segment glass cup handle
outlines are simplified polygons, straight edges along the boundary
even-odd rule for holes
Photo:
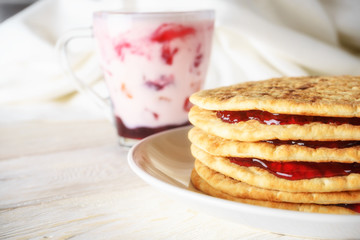
[[[73,70],[69,61],[68,52],[68,44],[73,40],[84,38],[89,39],[93,38],[92,29],[91,27],[85,27],[73,29],[69,31],[59,38],[56,44],[56,49],[59,60],[62,67],[65,72],[70,79],[73,79],[76,84],[77,90],[82,93],[83,93],[89,97],[101,108],[106,111],[106,116],[113,122],[113,118],[111,112],[111,103],[109,98],[105,98],[101,96],[97,93],[87,84],[77,76]]]

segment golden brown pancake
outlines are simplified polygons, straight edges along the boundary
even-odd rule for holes
[[[252,186],[224,175],[209,168],[196,159],[195,164],[195,169],[199,176],[204,180],[212,187],[223,192],[235,197],[258,200],[262,200],[276,202],[306,203],[327,204],[343,204],[360,203],[360,191],[335,192],[325,193],[317,193],[291,192],[279,191],[264,189]]]
[[[190,130],[188,135],[191,142],[199,148],[212,155],[218,156],[247,157],[259,158],[274,161],[281,161],[286,162],[290,161],[319,162],[341,162],[345,163],[360,162],[360,146],[345,148],[325,148],[327,147],[314,148],[297,145],[276,145],[265,142],[247,142],[225,139],[207,133],[199,128],[195,127]]]
[[[247,110],[256,109],[276,113],[321,116],[354,117],[360,117],[360,76],[331,76],[311,77],[307,76],[305,77],[288,77],[276,78],[263,81],[259,81],[243,83],[230,86],[200,91],[191,96],[190,101],[201,108],[211,110]]]
[[[297,180],[290,180],[278,177],[264,169],[257,167],[246,167],[233,163],[226,157],[214,156],[200,149],[193,145],[191,145],[191,151],[193,156],[205,165],[210,168],[225,175],[253,186],[266,189],[291,192],[327,192],[350,191],[360,190],[360,174],[353,173],[346,176],[326,177]]]
[[[260,123],[256,120],[252,120],[231,124],[223,121],[216,116],[216,112],[199,108],[197,105],[191,108],[189,115],[189,119],[192,124],[197,127],[208,133],[227,139],[250,142],[275,139],[286,140],[303,140],[312,141],[317,140],[321,141],[344,140],[356,140],[360,139],[360,126],[356,126],[348,124],[337,125],[333,124],[327,124],[316,122],[303,125],[294,124],[286,125],[268,125]]]
[[[204,180],[199,176],[195,170],[193,170],[191,176],[191,180],[195,188],[209,195],[220,198],[224,199],[238,202],[248,204],[256,205],[266,207],[297,211],[317,213],[336,214],[356,214],[356,212],[343,207],[331,205],[308,204],[298,203],[290,203],[278,202],[266,201],[250,199],[241,198],[232,196],[223,192],[212,187]]]

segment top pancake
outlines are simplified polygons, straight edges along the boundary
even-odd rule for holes
[[[194,94],[190,97],[190,101],[194,104],[204,109],[211,110],[228,110],[233,111],[258,110],[267,111],[273,113],[318,116],[349,117],[360,117],[360,76],[342,76],[326,77],[323,76],[319,77],[290,77],[276,78],[263,81],[248,82],[235,85],[200,91]]]

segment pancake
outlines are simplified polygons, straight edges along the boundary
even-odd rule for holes
[[[210,134],[223,138],[241,141],[251,142],[276,139],[285,140],[328,141],[341,140],[356,140],[360,139],[360,126],[356,126],[348,124],[337,125],[335,124],[327,124],[316,122],[303,125],[296,124],[282,125],[268,125],[260,123],[256,120],[252,120],[231,124],[224,122],[216,116],[216,112],[199,108],[197,105],[191,108],[189,115],[189,121],[195,126]]]
[[[210,195],[235,201],[263,206],[309,212],[349,214],[359,212],[360,184],[360,76],[323,76],[319,77],[285,77],[253,82],[248,82],[225,87],[199,91],[189,98],[194,105],[189,112],[189,120],[195,127],[187,134],[191,142],[191,153],[196,158],[192,179],[194,185],[200,190]]]
[[[190,97],[191,102],[203,109],[212,110],[232,110],[230,111],[256,109],[275,113],[320,116],[355,117],[360,117],[360,76],[333,76],[307,77],[290,77],[276,78],[263,81],[248,82],[225,87],[199,91]]]
[[[262,200],[276,202],[306,203],[327,204],[345,204],[360,203],[360,191],[335,192],[325,193],[314,193],[292,192],[287,192],[264,189],[252,186],[224,175],[209,168],[196,159],[195,164],[195,169],[199,176],[204,180],[212,187],[230,195],[235,197],[258,200]]]
[[[296,211],[308,212],[315,213],[338,214],[355,214],[357,213],[344,207],[329,205],[310,204],[298,203],[291,203],[277,202],[257,200],[236,197],[232,196],[212,187],[204,180],[199,176],[195,170],[193,170],[191,176],[191,180],[194,187],[203,192],[207,194],[215,197],[233,201],[242,203],[255,205],[265,207],[282,209]]]
[[[320,162],[341,162],[345,163],[360,162],[360,146],[344,148],[325,148],[327,147],[314,148],[298,145],[288,145],[290,144],[277,145],[265,142],[245,142],[221,138],[207,133],[199,128],[195,127],[190,130],[188,135],[191,142],[199,148],[212,155],[219,156],[244,157],[251,157],[270,160],[273,161],[284,161],[282,162],[293,161]]]
[[[258,167],[244,167],[231,162],[228,157],[214,156],[198,148],[194,145],[191,145],[191,151],[193,156],[205,165],[210,168],[225,175],[253,186],[266,189],[291,192],[328,192],[351,191],[360,190],[360,174],[352,173],[346,176],[326,177],[322,177],[309,179],[295,180],[290,180],[278,177],[269,172],[268,171]]]

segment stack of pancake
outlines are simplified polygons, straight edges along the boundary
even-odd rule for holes
[[[314,77],[280,78],[244,83],[226,87],[200,91],[191,96],[190,100],[194,105],[189,113],[189,120],[194,126],[189,133],[192,155],[196,158],[191,178],[193,185],[201,191],[213,196],[235,201],[269,207],[309,212],[344,214],[360,214],[360,77],[350,76],[338,76],[336,77]]]

